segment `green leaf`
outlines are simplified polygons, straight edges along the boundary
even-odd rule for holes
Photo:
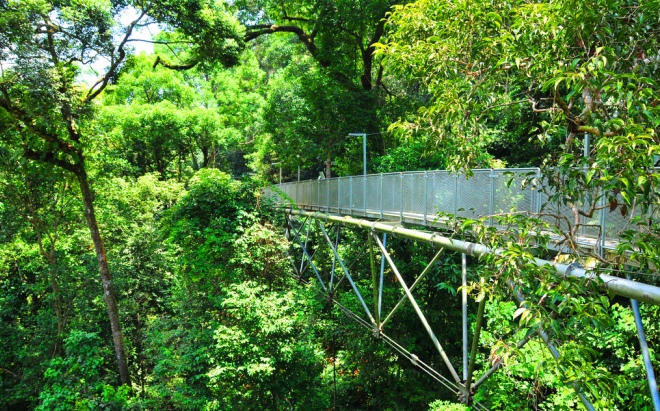
[[[530,311],[525,307],[520,307],[515,311],[513,315],[513,319],[517,318],[519,316],[524,313]]]

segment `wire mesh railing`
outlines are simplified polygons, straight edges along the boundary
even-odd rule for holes
[[[539,168],[519,168],[515,169],[474,169],[471,177],[445,171],[425,171],[389,173],[283,183],[266,190],[266,195],[275,197],[275,201],[287,206],[292,201],[299,208],[315,211],[373,218],[396,220],[428,225],[434,221],[438,213],[447,213],[463,217],[474,218],[516,212],[528,212],[537,215],[543,208],[545,219],[565,231],[575,224],[574,211],[567,205],[550,204],[547,192],[540,187],[541,176]],[[611,248],[615,246],[621,232],[630,226],[630,218],[611,211],[603,204],[591,217],[577,216],[580,225],[578,234],[583,241],[601,248]],[[530,176],[536,177],[531,184],[522,184],[525,180],[529,182]]]

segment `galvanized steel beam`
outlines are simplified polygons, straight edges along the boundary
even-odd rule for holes
[[[294,216],[306,216],[325,221],[334,222],[344,225],[358,227],[388,234],[403,238],[407,238],[427,242],[437,247],[443,247],[449,250],[479,257],[489,254],[500,254],[499,250],[493,250],[485,245],[449,238],[436,233],[431,233],[373,221],[345,216],[291,209],[286,209],[285,212]],[[655,305],[660,305],[660,287],[650,285],[604,274],[599,274],[600,279],[602,280],[607,291],[616,295]],[[541,259],[534,259],[537,266],[553,266],[558,274],[579,278],[593,277],[597,274],[581,268],[573,268],[566,264],[556,263]]]
[[[374,238],[381,249],[390,267],[396,276],[406,295],[435,346],[455,381],[460,385],[460,378],[456,372],[448,357],[434,333],[416,301],[407,287],[403,278],[396,267],[389,254],[376,234],[372,232],[372,237]]]

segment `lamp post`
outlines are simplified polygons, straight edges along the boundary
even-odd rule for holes
[[[298,155],[296,156],[298,164],[297,180],[299,183],[300,179],[300,155]]]
[[[366,176],[367,174],[367,134],[365,133],[349,133],[348,136],[351,137],[356,137],[362,136],[363,138],[363,175]]]
[[[281,162],[275,162],[277,163],[272,163],[270,164],[274,166],[277,165],[279,166],[279,183],[281,186],[282,182],[282,167]]]

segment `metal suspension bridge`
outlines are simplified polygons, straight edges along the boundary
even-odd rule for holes
[[[441,213],[461,217],[485,217],[486,224],[497,227],[497,221],[493,216],[515,212],[547,216],[562,230],[568,230],[571,221],[575,221],[576,245],[603,255],[616,248],[620,234],[629,227],[630,221],[617,213],[610,213],[603,203],[591,218],[576,215],[570,206],[549,206],[547,190],[540,188],[540,169],[473,170],[473,177],[439,171],[393,173],[302,181],[279,184],[267,189],[265,194],[276,202],[286,216],[286,234],[300,253],[294,257],[294,266],[300,279],[307,273],[317,281],[322,293],[347,315],[443,386],[456,393],[460,402],[486,411],[486,406],[472,400],[476,390],[504,366],[502,358],[494,360],[490,369],[482,370],[477,379],[476,363],[487,298],[481,298],[478,304],[472,340],[468,338],[467,256],[479,257],[503,252],[485,245],[453,238],[448,233],[448,219],[436,217]],[[417,300],[413,292],[424,280],[445,250],[462,254],[462,360],[459,369],[447,353],[428,320],[424,308]],[[561,276],[584,278],[600,277],[605,293],[630,299],[654,411],[660,411],[660,398],[639,309],[639,302],[660,306],[660,287],[612,275],[596,273],[575,263],[565,264],[536,258],[534,262],[540,266],[550,266]],[[410,304],[441,361],[445,373],[439,372],[438,365],[421,358],[398,342],[389,333],[387,326],[393,316],[405,304]],[[388,239],[408,239],[428,244],[434,250],[434,256],[412,283],[406,280],[396,265],[387,246]],[[343,229],[363,231],[367,238],[365,246],[352,263],[345,262],[339,252]],[[525,336],[515,345],[519,350],[537,335],[555,360],[562,358],[560,350],[541,326],[537,332]],[[383,289],[396,282],[403,294],[391,310],[383,310]],[[340,286],[354,295],[362,311],[355,312],[336,299]],[[570,384],[586,410],[596,410],[583,387],[575,380]],[[369,259],[370,273],[354,272],[354,264],[365,255]],[[526,306],[525,296],[510,281],[508,285],[517,305]],[[324,246],[331,251],[327,271],[319,268]],[[566,252],[559,241],[555,241],[555,251]],[[386,266],[393,280],[385,282]],[[551,213],[541,213],[549,207],[554,207]],[[380,256],[379,270],[377,252]]]

